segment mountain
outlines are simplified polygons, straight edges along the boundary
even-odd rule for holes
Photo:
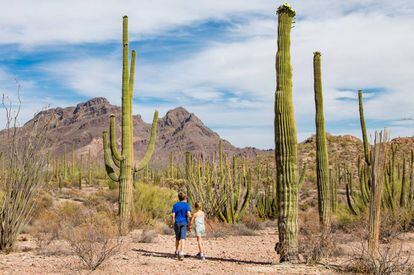
[[[42,116],[51,116],[55,118],[48,134],[49,138],[48,142],[52,155],[58,156],[63,154],[65,147],[68,155],[73,144],[76,155],[85,155],[91,148],[92,155],[99,158],[103,156],[102,141],[102,131],[109,129],[109,115],[115,114],[118,129],[117,134],[118,142],[120,146],[120,124],[121,108],[110,104],[106,98],[98,97],[71,107],[50,109],[40,112],[22,127],[27,128]],[[204,125],[202,121],[194,114],[189,112],[181,106],[167,112],[165,116],[159,119],[155,151],[152,160],[152,165],[164,165],[168,160],[171,151],[176,161],[182,161],[187,150],[196,155],[208,158],[213,158],[218,148],[219,141],[222,140],[223,151],[230,155],[234,154],[249,157],[255,156],[260,150],[253,148],[237,148],[225,140],[221,139],[219,135]],[[143,121],[140,115],[136,115],[132,118],[134,122],[134,145],[135,155],[138,160],[143,156],[147,148],[148,140],[150,135],[151,125]]]
[[[103,151],[102,144],[102,132],[109,129],[109,117],[112,113],[116,116],[118,144],[120,146],[120,122],[121,108],[110,104],[106,98],[98,97],[72,107],[48,109],[39,113],[23,126],[23,130],[28,129],[37,120],[43,116],[53,116],[55,119],[49,130],[48,147],[54,156],[61,156],[66,148],[68,157],[73,144],[76,156],[88,154],[89,149],[98,163],[102,160]],[[210,129],[194,114],[189,112],[181,106],[167,112],[165,116],[158,120],[156,148],[150,164],[154,166],[164,166],[168,161],[170,153],[173,153],[175,163],[182,162],[186,151],[190,151],[196,156],[210,159],[215,157],[218,150],[218,142],[222,139],[223,151],[229,155],[236,155],[248,157],[257,162],[269,163],[274,168],[274,150],[260,150],[252,147],[244,148],[237,148],[227,141],[220,138],[218,134]],[[356,172],[356,165],[358,157],[362,157],[362,140],[350,135],[338,136],[327,134],[328,148],[330,163],[339,163],[347,165],[351,170]],[[141,159],[147,148],[151,125],[143,121],[140,115],[133,116],[134,124],[134,149],[137,160]],[[312,136],[298,144],[298,159],[300,163],[306,163],[309,174],[313,173],[315,166],[315,136]],[[403,155],[409,160],[410,150],[414,149],[414,138],[410,137],[394,138],[391,142],[397,144],[399,149],[397,155]],[[0,141],[4,135],[4,131],[0,131]],[[0,143],[0,147],[5,145],[4,141]]]

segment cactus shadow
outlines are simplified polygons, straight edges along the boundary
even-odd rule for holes
[[[265,265],[272,265],[275,263],[268,261],[264,261],[244,260],[231,258],[215,257],[211,257],[207,256],[205,261],[212,261],[227,262],[241,264]],[[156,257],[167,258],[176,259],[176,256],[172,253],[153,251],[142,249],[131,249],[134,251],[144,256],[151,257]],[[186,255],[185,258],[198,259],[196,256],[192,255]]]

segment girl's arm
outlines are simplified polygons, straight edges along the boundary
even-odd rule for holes
[[[195,215],[192,215],[190,221],[190,222],[188,226],[190,229],[195,219]]]

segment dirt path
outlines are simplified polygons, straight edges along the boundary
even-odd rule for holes
[[[334,274],[334,272],[325,268],[301,265],[283,265],[277,264],[277,258],[273,249],[277,235],[270,229],[258,231],[258,236],[231,236],[224,238],[206,238],[205,247],[207,259],[203,261],[196,259],[193,255],[197,254],[197,246],[194,238],[190,238],[186,246],[187,256],[184,261],[177,261],[173,255],[174,236],[160,235],[156,243],[142,243],[134,242],[132,237],[128,237],[120,254],[115,256],[91,274],[226,274],[252,274],[262,273],[285,274]],[[80,261],[74,256],[69,254],[57,255],[40,255],[33,251],[26,252],[15,252],[8,255],[0,255],[0,274],[88,274],[89,272],[80,268]],[[31,241],[19,242],[19,247],[29,249],[35,245]]]

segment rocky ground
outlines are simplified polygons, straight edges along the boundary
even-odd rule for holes
[[[324,264],[312,265],[301,265],[279,264],[273,248],[277,236],[271,227],[256,231],[256,236],[243,236],[209,237],[205,238],[206,260],[202,261],[193,256],[197,253],[197,247],[195,239],[191,237],[186,246],[187,255],[184,261],[178,261],[173,254],[174,237],[170,235],[159,235],[150,243],[140,243],[135,236],[139,235],[141,231],[135,231],[123,240],[123,244],[119,253],[111,258],[96,270],[91,272],[83,267],[81,262],[69,249],[64,243],[59,241],[46,251],[40,253],[36,248],[36,243],[27,235],[21,237],[17,247],[17,251],[9,254],[0,254],[0,274],[227,274],[340,274],[349,262],[349,257],[359,245],[358,241],[349,234],[336,236],[344,241],[336,241],[336,255],[328,260]],[[405,246],[398,257],[406,258],[414,247],[414,233],[408,233],[401,236],[400,240]]]
[[[194,238],[190,238],[186,248],[188,254],[184,261],[178,261],[173,254],[174,237],[169,235],[159,235],[154,243],[140,243],[134,240],[133,235],[138,233],[134,231],[124,242],[121,252],[109,260],[91,274],[222,274],[226,273],[235,274],[260,273],[309,274],[335,274],[334,270],[321,266],[291,265],[277,263],[277,258],[273,249],[277,237],[273,229],[267,228],[257,231],[257,236],[233,236],[214,238],[209,236],[205,240],[205,247],[207,259],[204,261],[196,259],[193,255],[197,254],[197,246]],[[7,255],[0,254],[0,274],[90,274],[88,270],[82,268],[80,261],[61,243],[56,244],[60,249],[46,253],[40,253],[35,250],[36,244],[28,236],[24,236],[18,244],[18,252],[14,252]]]

